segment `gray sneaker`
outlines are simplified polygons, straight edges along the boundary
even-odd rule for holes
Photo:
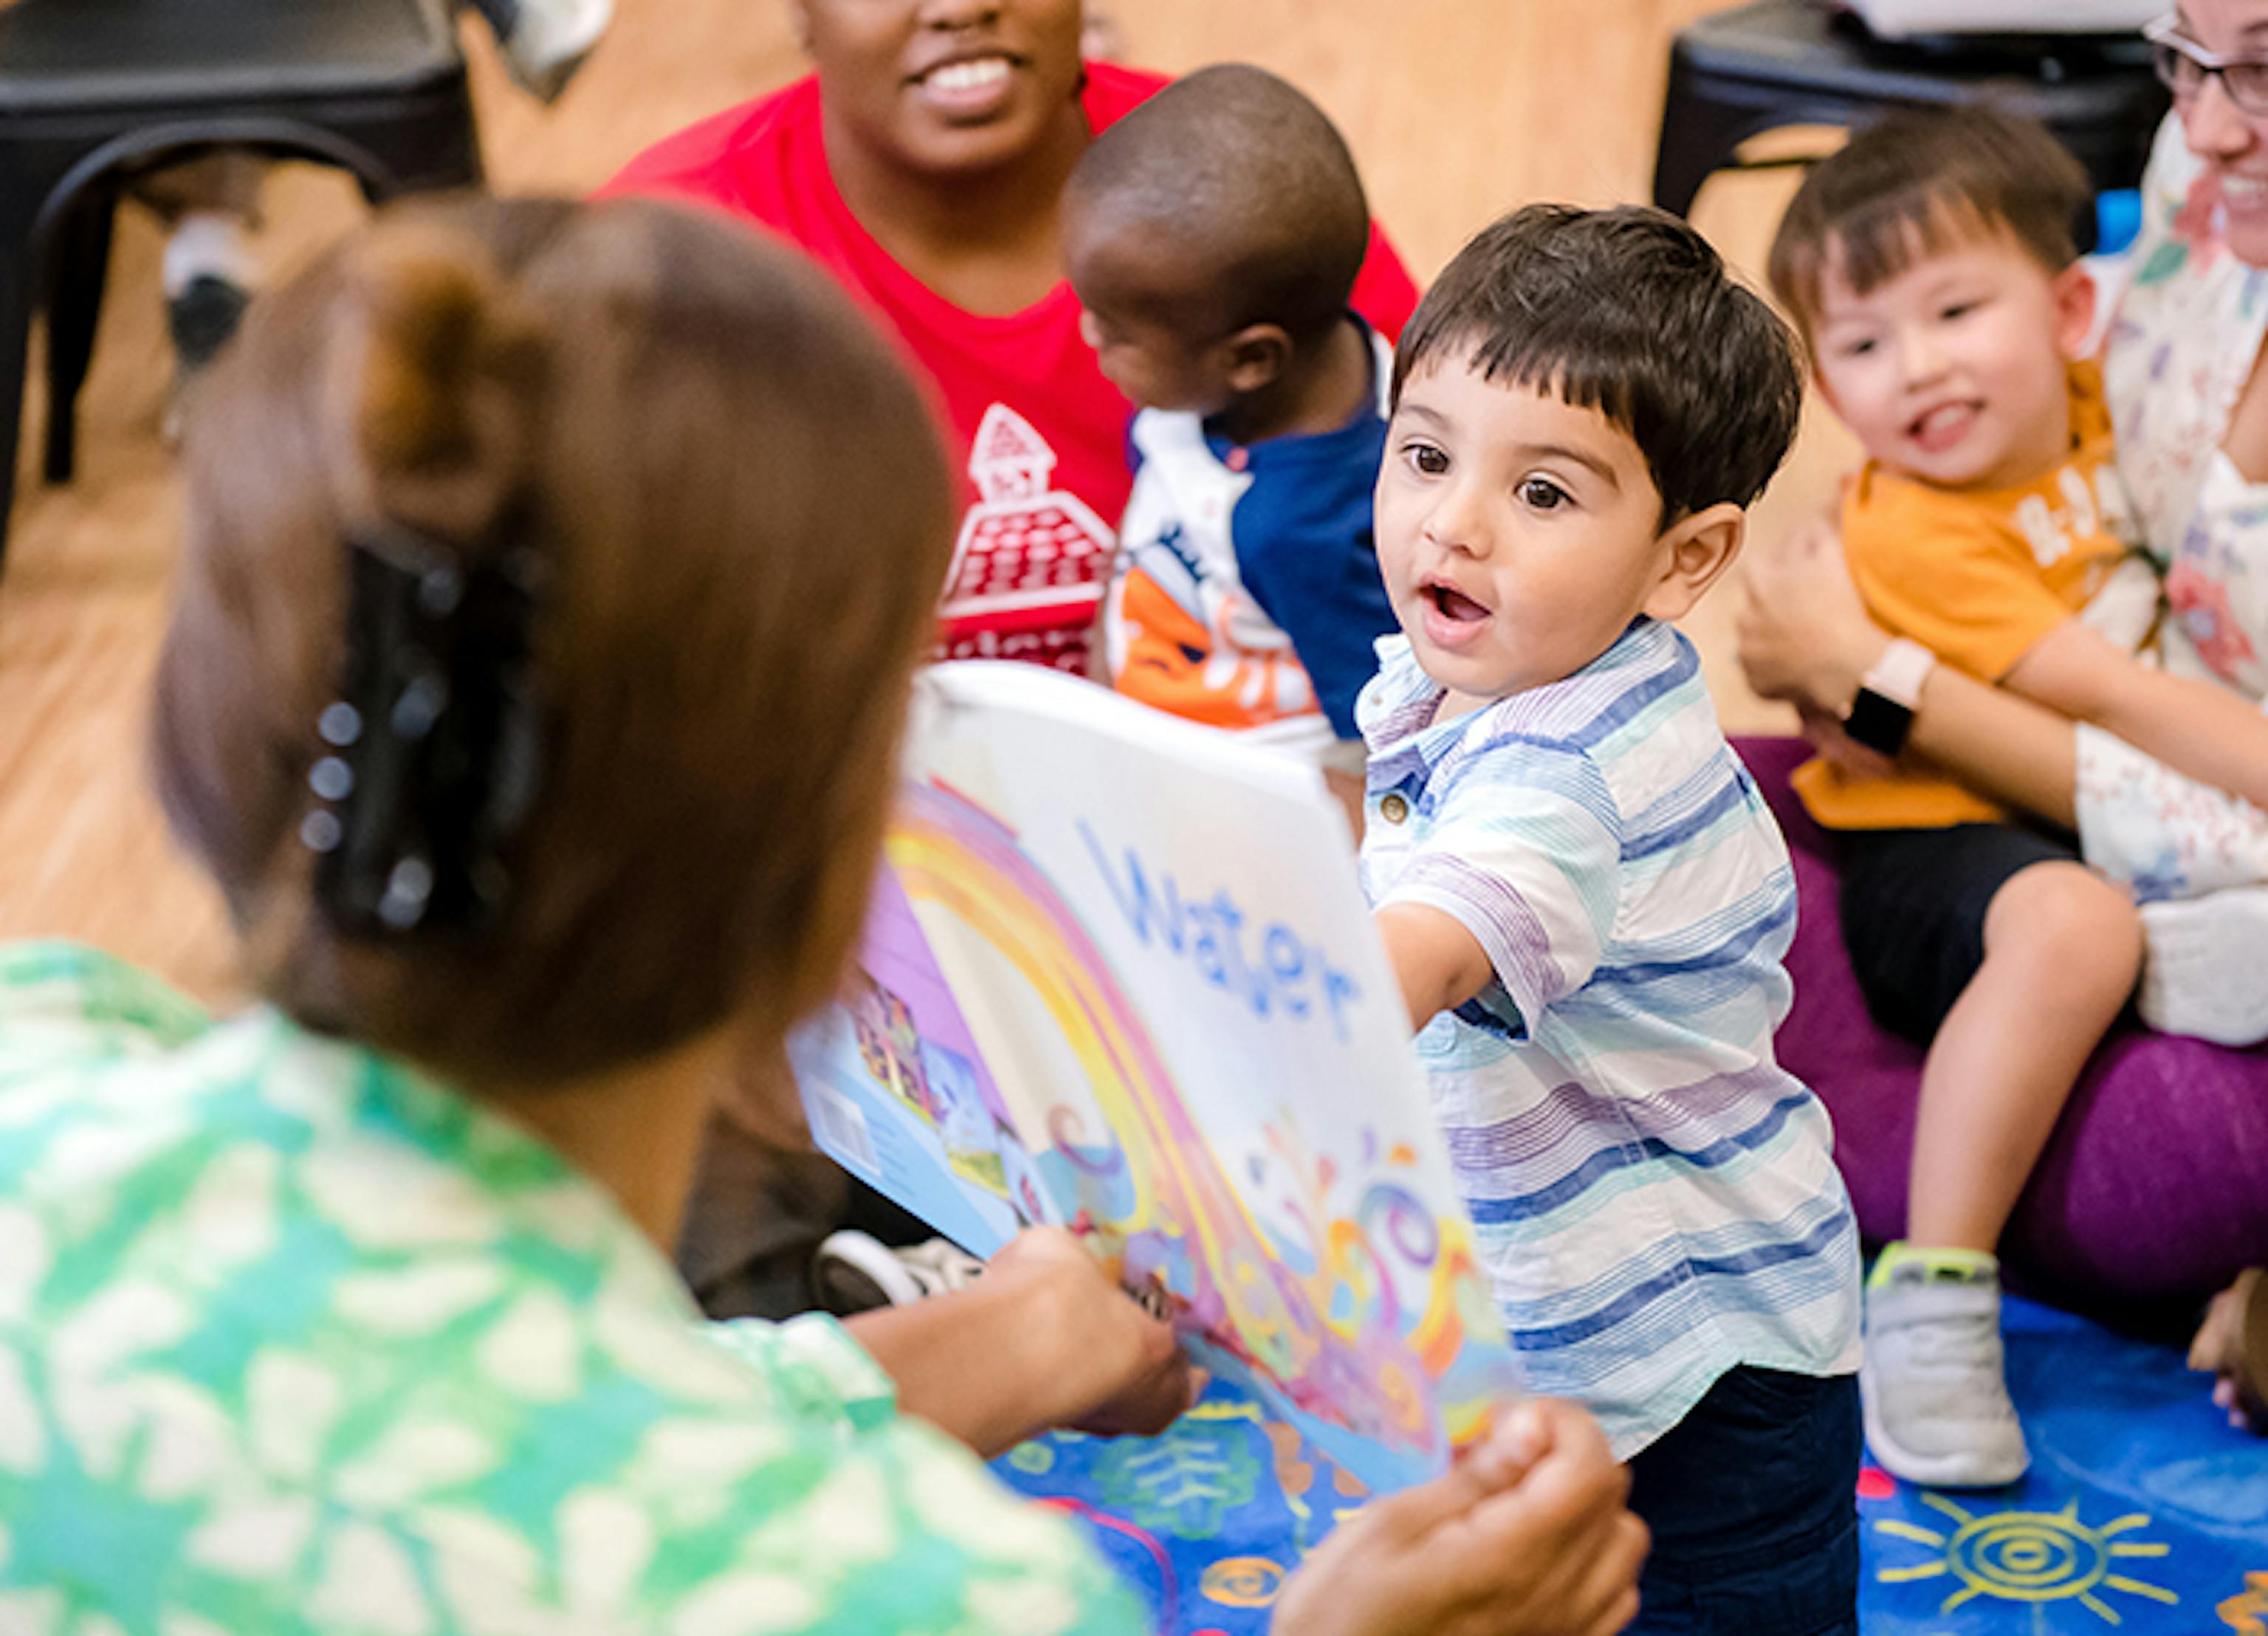
[[[2014,1483],[2029,1469],[2029,1453],[2006,1385],[1998,1278],[1992,1271],[1961,1272],[1914,1260],[1894,1266],[1888,1278],[1867,1291],[1865,1348],[1860,1376],[1866,1433],[1875,1457],[1894,1475],[1926,1486],[1993,1487]]]

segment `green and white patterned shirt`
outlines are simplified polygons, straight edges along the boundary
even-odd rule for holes
[[[144,973],[84,948],[50,943],[0,949],[0,1630],[74,1636],[217,1636],[311,1632],[422,1636],[606,1632],[1114,1633],[1140,1629],[1138,1607],[1065,1521],[1016,1500],[963,1448],[896,1411],[888,1378],[831,1320],[706,1326],[669,1266],[598,1189],[516,1127],[391,1061],[305,1032],[269,1007],[222,1024]]]

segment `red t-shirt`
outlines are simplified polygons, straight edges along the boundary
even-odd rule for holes
[[[963,517],[942,602],[944,656],[1020,657],[1085,672],[1087,638],[1115,550],[1116,525],[1130,488],[1125,443],[1130,404],[1105,379],[1079,331],[1079,305],[1067,281],[1025,311],[997,317],[972,313],[939,297],[895,262],[851,214],[826,166],[817,80],[807,77],[776,93],[716,115],[656,144],[633,160],[600,193],[660,193],[711,203],[773,229],[810,254],[898,335],[940,396],[965,472]],[[1395,252],[1373,225],[1370,254],[1352,296],[1354,307],[1390,339],[1397,335],[1416,306],[1417,291]],[[1168,82],[1161,76],[1089,63],[1082,102],[1092,129],[1103,129]]]

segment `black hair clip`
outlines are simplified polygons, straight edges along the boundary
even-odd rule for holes
[[[408,528],[394,525],[348,537],[349,586],[346,656],[339,695],[322,710],[317,729],[328,750],[310,769],[309,784],[317,803],[302,822],[300,837],[319,857],[313,890],[323,914],[338,929],[363,935],[483,929],[503,915],[512,889],[504,848],[527,818],[540,776],[541,715],[527,651],[539,563],[525,549],[470,563],[454,548]]]

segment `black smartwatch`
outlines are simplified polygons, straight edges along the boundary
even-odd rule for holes
[[[1918,644],[1904,638],[1895,638],[1864,678],[1842,725],[1851,740],[1894,760],[1902,753],[1910,734],[1923,682],[1937,662],[1934,654]]]

